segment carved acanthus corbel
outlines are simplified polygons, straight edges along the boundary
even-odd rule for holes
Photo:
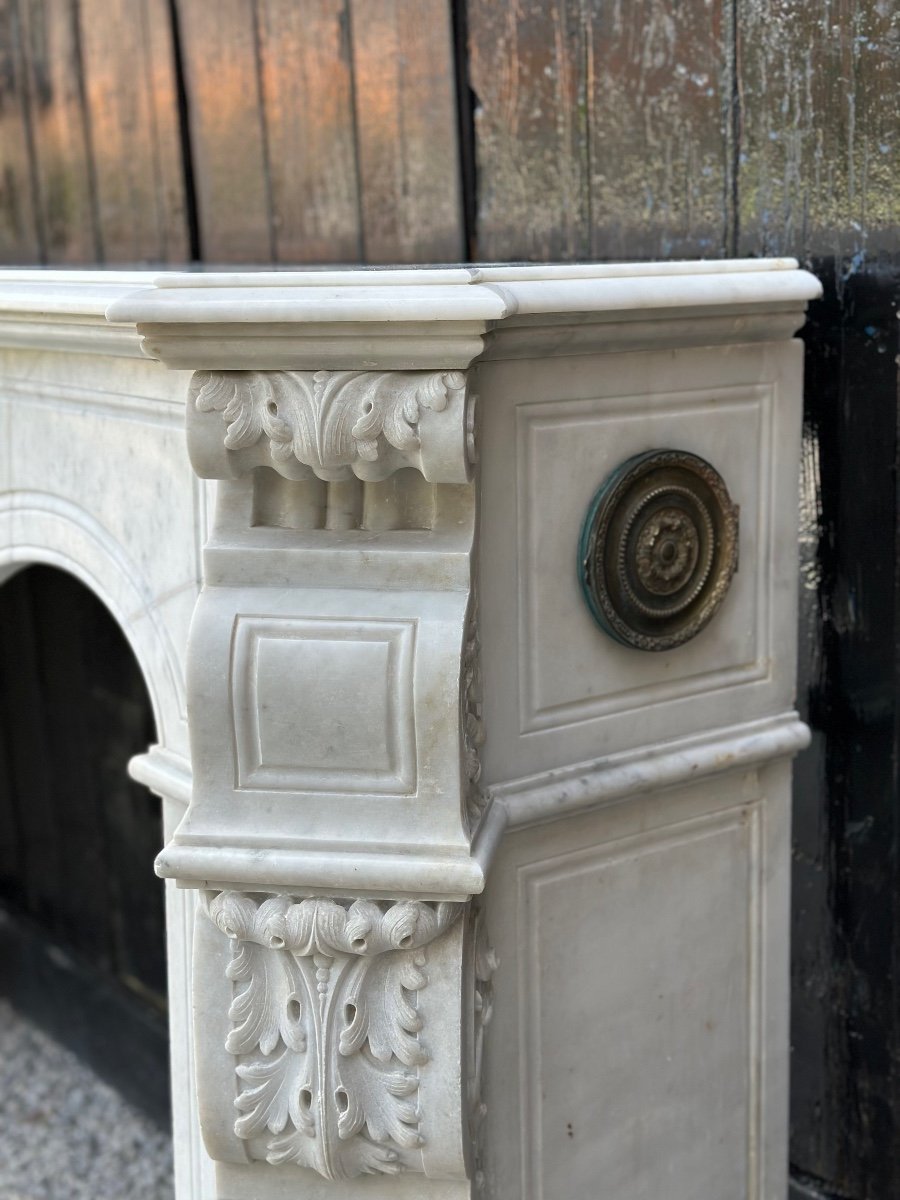
[[[194,987],[200,1120],[208,1152],[215,1162],[248,1171],[262,1194],[274,1193],[300,1167],[333,1181],[410,1171],[438,1181],[478,1179],[481,1052],[494,963],[475,909],[504,822],[503,812],[486,804],[480,783],[483,730],[479,645],[471,559],[476,527],[472,403],[465,370],[197,370],[188,394],[188,445],[198,475],[219,480],[213,531],[204,554],[204,588],[195,611],[189,652],[193,780],[190,810],[158,860],[159,872],[204,891],[205,911],[195,929]],[[369,1184],[344,1183],[335,1192],[354,1197]]]
[[[471,400],[466,397],[466,377],[463,371],[197,371],[189,391],[189,410],[221,417],[204,442],[204,461],[196,464],[203,475],[223,477],[266,464],[290,479],[318,478],[337,482],[354,476],[371,481],[382,480],[402,467],[415,467],[431,482],[463,483],[469,481],[473,456]]]
[[[479,918],[464,914],[466,906],[452,902],[297,899],[285,894],[261,897],[230,891],[209,897],[206,911],[213,924],[233,942],[226,973],[233,986],[225,1051],[234,1058],[236,1081],[233,1128],[249,1159],[307,1167],[332,1180],[413,1170],[434,1176],[464,1177],[470,1173],[484,1108],[480,1087],[482,1034],[490,1015],[490,978],[497,965]],[[458,996],[456,1030],[444,996],[436,1002],[442,1018],[429,1022],[422,994],[430,985],[430,969],[445,973],[435,985],[447,987],[446,964],[460,958],[461,937],[468,947],[471,969],[460,973],[457,983],[472,990],[469,999]],[[448,1131],[439,1114],[458,1075],[458,1054],[469,1043],[462,1101],[469,1108],[469,1145],[447,1154]]]

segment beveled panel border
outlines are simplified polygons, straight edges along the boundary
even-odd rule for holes
[[[521,1200],[556,1200],[543,1188],[541,1080],[545,1077],[540,1036],[542,971],[539,946],[540,892],[543,885],[571,879],[593,870],[688,843],[744,830],[748,841],[747,902],[747,1047],[748,1059],[746,1194],[749,1200],[763,1200],[761,1190],[764,1174],[760,1158],[765,1122],[766,975],[763,954],[767,860],[765,830],[765,796],[759,796],[748,803],[620,837],[601,845],[570,850],[551,858],[520,865],[516,871],[518,970],[518,1032]]]
[[[236,790],[311,793],[412,795],[417,789],[417,773],[414,688],[415,620],[348,619],[241,615],[234,621],[231,684]],[[299,642],[325,640],[352,643],[379,643],[388,645],[388,666],[384,679],[359,681],[360,689],[383,686],[386,690],[389,769],[384,771],[353,768],[333,769],[287,765],[267,766],[262,760],[258,714],[256,670],[259,642],[265,637]]]
[[[558,424],[593,416],[598,426],[635,415],[634,397],[622,396],[556,399],[516,406],[516,464],[518,575],[518,706],[520,735],[579,724],[702,693],[761,681],[770,678],[774,653],[772,643],[771,592],[773,575],[772,546],[775,476],[771,466],[774,454],[774,409],[777,402],[778,383],[772,380],[761,384],[741,384],[666,393],[655,398],[656,412],[674,409],[689,416],[704,414],[711,396],[721,401],[717,411],[722,412],[731,407],[760,409],[759,436],[756,455],[760,474],[756,526],[759,560],[755,565],[756,582],[754,639],[756,652],[750,663],[729,664],[667,682],[663,679],[624,690],[555,705],[540,704],[531,649],[538,638],[536,590],[538,574],[528,568],[534,557],[529,543],[534,523],[533,505],[539,501],[539,490],[528,484],[532,475],[529,438],[535,426],[541,422]],[[572,576],[575,581],[575,549],[573,545]]]

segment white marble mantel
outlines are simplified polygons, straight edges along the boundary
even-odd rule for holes
[[[159,740],[130,769],[163,798],[167,841],[156,863],[167,887],[178,1200],[782,1200],[786,1191],[787,985],[790,760],[807,736],[794,711],[797,480],[801,405],[801,347],[793,337],[820,286],[791,259],[627,265],[505,266],[262,272],[0,272],[0,578],[35,560],[74,572],[106,602],[132,643],[153,701]]]

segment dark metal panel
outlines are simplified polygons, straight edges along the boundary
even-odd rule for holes
[[[741,249],[745,252],[835,255],[897,251],[900,217],[900,6],[888,0],[744,0],[739,4],[740,186]]]
[[[41,261],[41,249],[36,219],[33,168],[30,152],[24,85],[21,33],[17,0],[0,0],[0,263],[35,263]]]
[[[24,904],[21,882],[23,878],[21,855],[20,834],[16,814],[11,805],[0,803],[0,895],[10,895],[20,905]],[[13,774],[13,748],[10,744],[12,732],[0,713],[0,796],[10,795],[15,785]]]
[[[268,263],[274,258],[275,250],[269,181],[269,156],[262,104],[257,19],[254,0],[176,0],[183,55],[188,114],[193,148],[201,258],[211,263],[245,262]]]
[[[356,156],[347,0],[259,0],[259,33],[264,115],[268,137],[276,257],[280,262],[304,263],[357,261],[361,258],[359,196]]]
[[[94,185],[88,127],[85,113],[79,21],[76,0],[20,0],[25,62],[25,84],[35,157],[37,204],[45,261],[56,263],[87,263],[102,260],[102,247],[97,228]]]
[[[171,26],[167,0],[79,0],[84,89],[96,186],[98,219],[104,259],[111,262],[182,261],[188,258],[187,225]]]
[[[464,254],[452,29],[448,0],[350,0],[364,255],[367,262],[456,261]]]

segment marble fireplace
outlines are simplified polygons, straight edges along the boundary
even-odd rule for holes
[[[155,867],[166,880],[177,1200],[776,1200],[786,1194],[790,759],[808,737],[793,708],[802,348],[794,336],[820,286],[791,259],[660,264],[199,272],[0,271],[0,578],[38,561],[72,572],[103,600],[130,641],[151,695],[159,741],[131,763],[132,774],[162,798],[167,836]]]

